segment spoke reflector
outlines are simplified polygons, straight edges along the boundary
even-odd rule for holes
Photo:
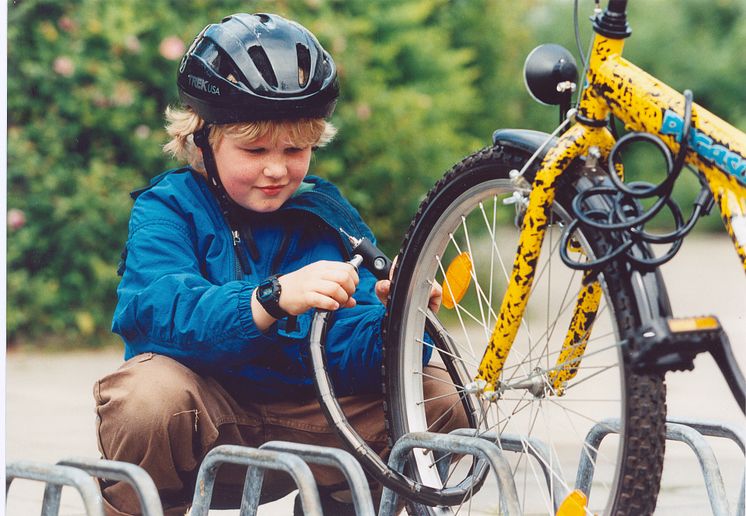
[[[471,281],[472,267],[472,261],[468,252],[462,252],[448,266],[442,288],[443,292],[442,297],[442,305],[448,309],[453,309],[456,304],[460,302],[466,293]]]
[[[585,494],[580,489],[575,489],[565,498],[559,507],[556,516],[582,516],[586,514],[587,498]]]

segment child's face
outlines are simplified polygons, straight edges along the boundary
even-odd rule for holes
[[[214,155],[220,177],[227,192],[234,201],[244,208],[258,212],[269,212],[277,210],[297,189],[308,172],[312,151],[311,147],[300,148],[293,145],[287,132],[282,131],[274,145],[269,135],[252,141],[242,141],[226,135],[214,151]]]

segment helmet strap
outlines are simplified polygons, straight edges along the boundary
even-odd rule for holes
[[[234,201],[230,198],[225,189],[219,176],[212,148],[209,142],[209,134],[211,126],[207,123],[193,134],[194,142],[201,151],[204,165],[208,179],[208,183],[211,189],[216,196],[223,216],[228,220],[233,207]]]
[[[204,165],[208,180],[208,185],[217,200],[222,214],[232,233],[233,246],[244,274],[249,274],[251,270],[245,250],[240,244],[244,234],[240,226],[235,219],[236,203],[230,197],[225,189],[219,176],[212,148],[209,142],[210,125],[206,124],[193,134],[194,142],[201,151]],[[247,242],[255,260],[258,259],[258,249],[254,252],[256,245],[253,238],[243,238]]]

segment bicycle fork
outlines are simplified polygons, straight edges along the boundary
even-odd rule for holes
[[[555,197],[555,182],[577,157],[586,154],[591,146],[598,147],[603,155],[607,155],[614,143],[613,138],[606,128],[585,126],[576,124],[564,134],[544,159],[534,181],[520,231],[519,242],[510,278],[493,331],[477,372],[475,383],[487,399],[496,399],[500,393],[500,377],[523,317],[537,268],[542,244],[548,226],[551,207]],[[516,386],[527,388],[537,397],[548,391],[561,395],[567,381],[574,377],[585,349],[592,324],[600,303],[601,289],[597,281],[589,282],[586,274],[576,301],[572,319],[557,362],[547,373],[547,378],[538,378],[534,385]]]

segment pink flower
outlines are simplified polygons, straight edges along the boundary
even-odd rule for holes
[[[17,209],[10,209],[7,214],[7,223],[9,227],[13,230],[17,230],[21,228],[25,225],[26,221],[26,217],[24,211]]]
[[[70,57],[64,56],[59,56],[54,60],[53,65],[53,70],[58,74],[65,77],[70,77],[74,74],[75,70],[75,65],[73,61]]]
[[[162,40],[159,46],[159,53],[166,59],[174,61],[179,60],[185,52],[186,48],[182,40],[176,36],[168,36]]]
[[[74,32],[77,28],[77,23],[72,19],[68,16],[62,16],[58,21],[58,26],[66,32]]]

